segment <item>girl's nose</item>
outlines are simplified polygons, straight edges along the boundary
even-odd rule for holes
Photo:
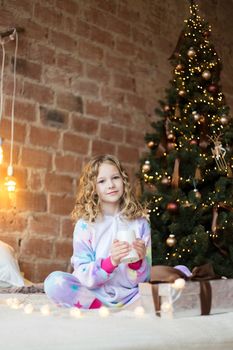
[[[108,184],[109,189],[110,188],[114,187],[114,185],[111,179],[110,181],[109,179]]]

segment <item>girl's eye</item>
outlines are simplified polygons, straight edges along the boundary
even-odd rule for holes
[[[104,180],[99,180],[97,183],[99,184],[100,183],[104,183]]]
[[[121,177],[117,175],[112,178],[114,179],[119,179]]]

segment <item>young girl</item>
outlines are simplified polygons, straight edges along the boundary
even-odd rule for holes
[[[76,222],[73,237],[73,254],[71,261],[74,270],[72,274],[61,272],[53,272],[45,279],[44,286],[47,296],[58,305],[68,307],[75,307],[89,309],[98,308],[102,305],[110,307],[117,307],[132,303],[139,298],[138,283],[148,281],[150,277],[151,259],[151,245],[150,230],[145,211],[133,195],[127,175],[119,162],[114,156],[108,155],[96,156],[87,164],[80,179],[75,207],[72,214]],[[137,239],[131,245],[125,241],[118,241],[117,232],[126,226],[128,231],[134,230]],[[129,253],[133,247],[136,251],[138,258],[136,262],[130,263],[121,262]]]

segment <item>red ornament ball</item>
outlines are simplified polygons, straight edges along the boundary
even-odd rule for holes
[[[178,210],[178,204],[175,202],[170,202],[169,204],[168,202],[166,209],[167,207],[167,210],[171,213],[176,213]]]
[[[210,35],[210,31],[207,30],[203,32],[203,36],[207,39]]]
[[[167,145],[167,150],[170,151],[174,150],[176,146],[176,143],[172,142],[168,142]]]
[[[218,90],[218,89],[217,85],[213,84],[210,84],[207,89],[208,91],[212,93],[216,93]]]
[[[197,140],[193,139],[189,142],[191,146],[192,145],[197,145],[198,141],[197,143]]]

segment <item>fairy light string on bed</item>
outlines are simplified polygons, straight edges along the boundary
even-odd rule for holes
[[[105,318],[119,314],[119,312],[113,312],[117,310],[106,308],[108,307],[103,306],[99,309],[95,310],[82,310],[78,308],[73,307],[69,308],[60,308],[53,304],[46,303],[44,304],[39,302],[35,294],[23,294],[18,297],[10,297],[5,300],[5,305],[11,309],[19,311],[29,315],[31,314],[38,313],[44,316],[56,316],[69,315],[71,318],[80,319],[94,315],[95,315],[101,318]],[[160,311],[157,311],[156,314],[161,313],[163,318],[172,319],[173,317],[173,309],[176,302],[180,297],[185,287],[186,282],[183,278],[179,278],[175,280],[175,282],[170,284],[170,295],[168,300],[162,303]],[[137,318],[142,319],[146,317],[150,317],[152,314],[147,314],[143,306],[137,306],[128,312],[128,316],[132,318]],[[127,311],[127,309],[123,309],[123,311]]]
[[[87,317],[91,317],[94,314],[100,318],[107,318],[116,313],[112,310],[104,306],[96,310],[82,310],[78,308],[74,307],[68,308],[60,308],[53,305],[48,304],[44,304],[40,305],[31,298],[29,294],[25,296],[7,298],[5,301],[5,305],[11,309],[17,311],[17,310],[28,315],[38,313],[44,316],[57,316],[68,315],[72,318],[79,319]],[[136,318],[142,318],[146,317],[145,311],[142,306],[137,306],[129,312],[129,316]]]
[[[9,42],[14,41],[15,43],[14,59],[13,64],[13,89],[12,93],[11,114],[10,147],[10,153],[9,164],[7,168],[7,175],[4,181],[4,186],[7,190],[10,195],[15,192],[16,186],[16,181],[13,175],[14,171],[13,170],[13,161],[14,139],[14,129],[15,107],[16,83],[16,69],[18,46],[18,33],[16,28],[12,28],[5,32],[0,34],[0,40],[2,51],[1,79],[0,86],[0,164],[2,164],[4,159],[3,149],[2,144],[3,146],[3,140],[1,136],[1,126],[3,114],[4,96],[4,82],[5,60],[6,54],[5,45]]]

